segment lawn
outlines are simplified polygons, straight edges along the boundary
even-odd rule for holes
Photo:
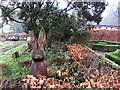
[[[3,79],[7,79],[11,81],[13,80],[14,82],[14,80],[19,78],[24,77],[28,74],[28,68],[26,66],[22,67],[19,62],[22,61],[27,60],[31,60],[30,57],[31,56],[27,53],[24,53],[25,47],[26,49],[26,44],[21,44],[23,45],[18,46],[7,51],[3,54],[0,56],[0,60],[1,58],[0,63],[2,70],[2,76],[0,78]],[[20,55],[20,57],[16,58],[16,59],[12,57],[12,54],[16,51],[18,51]]]

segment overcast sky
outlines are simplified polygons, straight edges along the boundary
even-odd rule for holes
[[[102,15],[103,18],[101,23],[99,24],[113,25],[118,25],[118,10],[117,12],[118,3],[120,0],[105,0],[109,2],[109,4],[106,8]]]
[[[118,8],[118,3],[120,0],[106,0],[108,3],[108,5],[105,10],[103,14],[102,15],[103,17],[107,17],[105,16],[109,15],[109,12],[116,10],[117,6]]]

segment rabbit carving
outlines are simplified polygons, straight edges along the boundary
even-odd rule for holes
[[[30,68],[30,74],[36,77],[40,74],[43,75],[47,76],[47,69],[44,62],[44,55],[45,57],[44,48],[44,44],[45,42],[44,37],[42,32],[39,33],[39,35],[38,40],[32,31],[31,39],[32,43],[32,49],[31,53],[32,59],[33,60]]]

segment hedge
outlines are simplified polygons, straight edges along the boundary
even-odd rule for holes
[[[106,41],[104,40],[91,40],[91,42],[95,43],[104,42]]]
[[[105,43],[111,45],[120,45],[120,42],[111,41],[101,40],[91,40],[92,43],[98,43],[96,44],[103,42],[101,43]]]
[[[113,55],[113,53],[106,53],[105,56],[106,57],[119,65],[120,65],[120,57],[116,56],[118,55]]]
[[[95,50],[107,52],[111,52],[116,50],[119,49],[120,49],[120,45],[110,45],[98,44],[93,44],[92,49]]]
[[[118,42],[106,41],[108,45],[109,44],[116,45],[120,45],[120,42]]]
[[[92,45],[92,49],[95,50],[97,50],[107,52],[111,52],[117,50],[115,49],[120,49],[120,42],[107,41],[103,40],[95,40],[91,41]]]

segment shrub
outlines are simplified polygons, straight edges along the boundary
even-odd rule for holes
[[[120,59],[117,55],[113,55],[113,53],[106,53],[105,56],[106,57],[119,65],[120,65]]]
[[[106,41],[108,45],[109,44],[116,45],[120,45],[120,42],[118,42]]]
[[[108,52],[114,51],[118,49],[120,49],[120,42],[114,42],[101,40],[95,40],[90,42],[94,43],[93,44],[92,49],[95,50],[103,51]]]
[[[120,49],[120,45],[107,45],[97,44],[93,44],[92,48],[93,50],[97,50],[107,52],[116,51],[114,50]]]
[[[71,38],[71,43],[83,44],[89,46],[90,48],[91,44],[90,39],[91,38],[91,34],[90,33],[86,31],[82,31],[81,33],[79,32],[74,32]]]
[[[120,45],[120,42],[111,41],[101,40],[91,40],[91,42],[96,43],[104,43],[112,45]]]

